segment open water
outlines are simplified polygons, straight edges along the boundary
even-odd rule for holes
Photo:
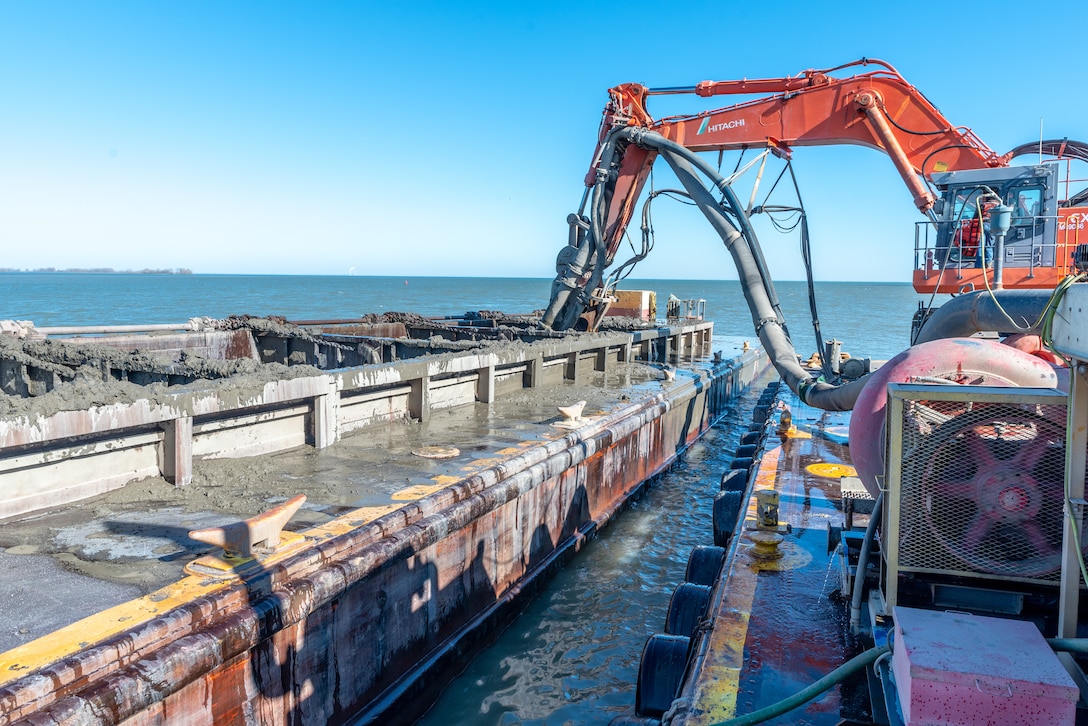
[[[410,312],[431,316],[460,315],[468,311],[491,310],[517,315],[546,307],[551,280],[507,278],[404,278],[347,276],[181,275],[49,273],[0,273],[0,320],[31,320],[38,326],[157,323],[179,323],[198,316],[221,318],[234,314],[279,315],[291,320],[350,318],[369,313]],[[837,337],[853,355],[887,359],[907,346],[911,315],[919,298],[908,284],[832,282],[816,284],[823,337]],[[627,280],[623,288],[656,290],[660,316],[670,293],[681,299],[706,299],[706,318],[715,321],[718,334],[754,335],[752,322],[737,281]],[[814,350],[805,282],[783,282],[776,286],[798,352],[806,355]]]
[[[512,624],[452,682],[419,726],[606,723],[632,706],[641,650],[647,637],[662,630],[670,594],[683,577],[687,557],[693,547],[712,543],[710,509],[721,473],[727,469],[764,381],[732,404],[732,412],[686,453],[682,460],[570,562]],[[33,320],[38,326],[182,322],[196,316],[224,317],[232,314],[281,315],[291,320],[342,318],[393,311],[444,317],[482,309],[523,314],[545,306],[551,281],[541,279],[324,277],[294,276],[124,275],[0,273],[0,319]],[[919,298],[907,284],[819,283],[817,289],[822,335],[839,339],[851,354],[885,360],[907,347],[911,317]],[[755,337],[751,318],[736,281],[629,280],[624,288],[656,290],[661,313],[669,293],[683,299],[706,299],[706,315],[719,335]],[[776,285],[797,351],[807,356],[814,348],[805,283],[787,282]]]

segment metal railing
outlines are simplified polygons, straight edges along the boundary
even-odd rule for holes
[[[915,222],[914,269],[922,271],[924,281],[940,274],[941,270],[956,270],[956,279],[963,278],[962,269],[992,268],[994,262],[993,258],[994,238],[987,233],[971,254],[966,254],[954,241],[956,228],[961,224],[961,220],[940,220],[936,227],[929,221]],[[1007,256],[1013,248],[1017,251],[1017,259],[1005,259],[1005,267],[1028,267],[1028,277],[1035,277],[1035,268],[1045,266],[1064,266],[1079,236],[1073,229],[1071,241],[1067,232],[1060,241],[1046,242],[1040,241],[1049,222],[1057,226],[1058,217],[1041,215],[1032,218],[1031,226],[1022,223],[1014,226],[1005,239],[1004,249]],[[1029,234],[1022,239],[1010,237],[1016,229],[1030,230]],[[949,244],[939,245],[938,241],[948,239]],[[1053,265],[1044,265],[1046,260],[1054,260]]]

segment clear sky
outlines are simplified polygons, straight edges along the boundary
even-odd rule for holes
[[[652,86],[690,85],[702,80],[784,76],[871,56],[890,62],[956,124],[969,126],[998,153],[1038,137],[1041,118],[1045,136],[1088,139],[1088,96],[1077,80],[1087,61],[1079,4],[1002,2],[955,6],[873,2],[824,7],[814,3],[650,2],[443,3],[429,2],[0,2],[0,267],[187,267],[202,273],[274,273],[550,277],[567,233],[565,218],[578,205],[608,87],[630,80]],[[817,279],[909,280],[914,224],[920,218],[887,157],[859,147],[798,148],[793,158],[810,218]],[[729,258],[697,210],[663,203],[655,211],[657,246],[635,277],[736,278]],[[764,233],[761,238],[777,279],[801,279],[796,239]]]

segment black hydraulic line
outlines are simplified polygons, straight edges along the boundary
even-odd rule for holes
[[[764,198],[764,207],[766,202],[774,192],[781,180],[784,176],[787,169],[790,171],[792,177],[792,164],[787,160],[786,167],[781,170],[775,181],[771,186]],[[800,205],[800,196],[795,177],[794,179],[795,192],[796,190]]]
[[[901,131],[906,134],[919,136],[936,135],[944,134],[949,129],[943,129],[928,131],[917,131],[906,129],[895,121],[888,113],[886,108],[881,103],[881,109],[890,124]]]
[[[850,410],[865,383],[865,378],[840,386],[814,380],[799,364],[795,350],[780,314],[772,305],[773,283],[758,264],[758,241],[739,201],[726,182],[696,154],[654,132],[636,129],[625,129],[622,133],[630,134],[641,146],[657,150],[669,165],[725,244],[733,258],[758,337],[783,381],[807,404],[826,410]],[[737,228],[704,185],[703,179],[696,174],[696,166],[720,189],[742,223],[742,229]]]
[[[817,351],[820,357],[821,369],[826,380],[832,380],[834,376],[831,362],[828,358],[825,350],[818,316],[813,274],[807,218],[802,210],[801,215],[801,241],[802,257],[805,265],[810,311],[812,318],[812,323]]]
[[[924,158],[920,166],[921,177],[931,192],[935,192],[926,172],[926,167],[932,157],[942,152],[950,149],[959,148],[973,149],[976,148],[966,144],[950,144],[941,147],[933,151]]]
[[[641,227],[642,241],[642,249],[631,258],[618,265],[609,276],[608,288],[612,286],[630,274],[636,264],[646,258],[653,248],[653,233],[650,210],[652,202],[659,196],[668,196],[686,204],[694,204],[686,192],[678,189],[663,189],[650,192],[642,208],[642,223]],[[688,198],[686,202],[679,197]]]
[[[817,350],[820,356],[822,374],[825,380],[831,380],[835,378],[830,361],[825,354],[824,347],[817,306],[812,265],[812,260],[807,220],[807,216],[802,207],[772,206],[760,206],[753,211],[767,213],[778,230],[783,230],[774,220],[772,214],[778,212],[796,212],[799,216],[798,222],[788,229],[792,230],[798,223],[801,227],[801,254],[805,266],[808,296],[811,319]]]
[[[627,127],[617,132],[639,145],[660,150],[664,147],[685,158],[714,183],[715,187],[723,195],[726,205],[722,212],[732,216],[741,234],[748,240],[756,240],[757,238],[742,204],[728,182],[711,166],[701,156],[655,132],[644,129]],[[780,323],[785,326],[780,304],[761,249],[756,243],[751,245],[751,250],[773,311]],[[643,141],[653,139],[652,145],[648,145]]]
[[[789,171],[798,203],[798,207],[778,207],[763,205],[760,210],[769,214],[774,211],[797,211],[800,216],[799,223],[801,227],[801,252],[806,271],[809,304],[817,351],[820,355],[821,369],[825,379],[830,380],[834,377],[830,361],[826,360],[816,301],[808,226],[798,183],[791,163],[789,159],[765,197],[765,203],[773,192],[787,171]],[[775,223],[776,228],[782,229]]]
[[[571,260],[565,263],[565,271],[557,271],[557,277],[553,284],[552,296],[542,318],[543,325],[564,331],[572,327],[584,308],[591,292],[599,286],[603,273],[603,264],[606,251],[604,247],[605,190],[616,151],[615,143],[618,137],[610,133],[603,143],[599,157],[595,183],[589,192],[590,226]],[[591,276],[584,286],[579,281],[588,269]]]
[[[1019,156],[1031,154],[1042,154],[1059,160],[1066,159],[1073,159],[1088,163],[1088,144],[1066,138],[1029,142],[1015,147],[1006,154],[1010,159]]]
[[[786,167],[790,173],[801,214],[801,244],[802,256],[806,271],[810,309],[817,351],[820,355],[821,367],[825,379],[831,380],[833,376],[832,365],[827,358],[821,332],[817,307],[813,273],[809,234],[806,215],[801,197],[799,186],[791,162],[787,161]]]
[[[571,328],[585,307],[591,292],[600,285],[605,260],[604,227],[607,211],[605,188],[610,178],[618,141],[624,140],[638,144],[640,129],[623,128],[610,131],[602,144],[598,161],[596,177],[590,196],[590,228],[583,243],[572,261],[568,263],[566,275],[559,273],[553,285],[552,297],[542,317],[542,324],[561,331]],[[728,208],[724,211],[734,217],[744,233],[754,240],[754,233],[744,212],[743,207],[726,181],[700,157],[692,155],[700,170],[710,178],[716,180],[716,185],[725,197]],[[773,287],[761,249],[757,246],[754,250],[757,265],[776,317],[784,326],[780,303]],[[588,269],[590,277],[584,285],[579,285],[578,281]]]

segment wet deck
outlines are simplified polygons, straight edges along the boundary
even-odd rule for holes
[[[776,405],[790,408],[794,423],[789,431],[776,430],[782,409],[772,410],[761,459],[753,473],[747,510],[739,534],[733,538],[725,568],[713,594],[707,618],[713,624],[707,634],[692,645],[695,656],[692,673],[679,695],[684,706],[673,723],[704,726],[769,706],[817,681],[862,649],[848,632],[849,597],[843,600],[838,560],[828,554],[829,528],[843,528],[845,517],[839,478],[852,473],[844,437],[850,413],[831,413],[808,408],[783,386]],[[864,676],[766,724],[837,724],[853,710],[869,707]],[[756,526],[758,491],[778,491],[781,543],[766,555],[756,541],[765,533]],[[854,524],[864,526],[866,517],[854,517]]]

